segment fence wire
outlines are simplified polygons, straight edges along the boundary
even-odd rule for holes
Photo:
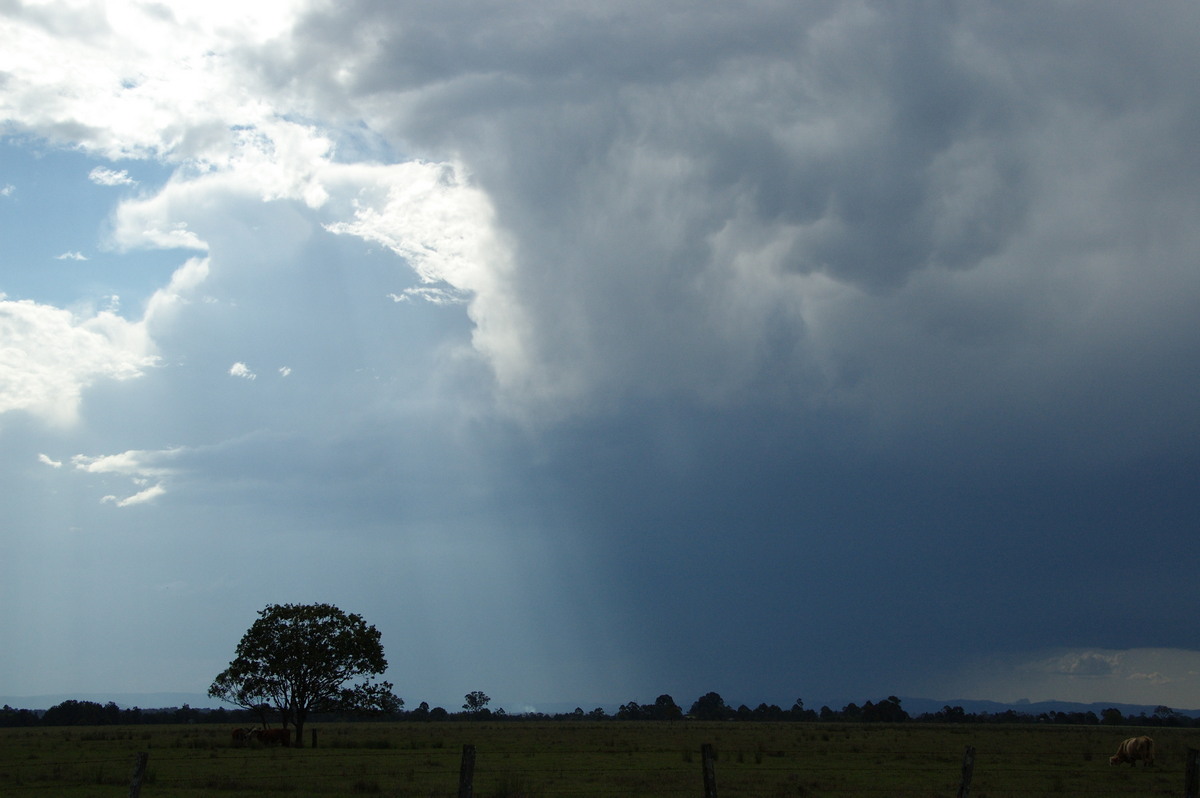
[[[241,748],[216,744],[207,748],[150,748],[150,762],[142,797],[237,793],[312,796],[358,794],[456,796],[459,780],[460,752],[451,748],[319,747],[315,749]],[[718,743],[715,767],[718,795],[750,797],[884,795],[900,798],[953,798],[959,790],[964,749],[851,745],[835,740],[818,740],[803,746],[761,748]],[[473,773],[475,798],[623,795],[628,796],[704,796],[700,748],[627,744],[599,750],[592,746],[510,747],[478,748]],[[1108,766],[1109,749],[1077,748],[1067,751],[1034,746],[1007,750],[1002,757],[982,750],[976,752],[970,794],[982,798],[1030,798],[1055,795],[1124,796],[1182,796],[1185,776],[1177,745],[1165,761],[1153,767]],[[128,741],[120,754],[2,762],[0,769],[0,793],[17,796],[23,788],[44,796],[55,785],[90,784],[108,787],[114,797],[129,782],[137,741]]]

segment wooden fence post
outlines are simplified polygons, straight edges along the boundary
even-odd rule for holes
[[[967,798],[970,789],[973,773],[975,750],[974,746],[967,746],[964,755],[960,785],[957,794],[957,798]]]
[[[1185,798],[1200,798],[1200,760],[1200,750],[1192,748],[1187,749],[1185,780],[1185,790],[1184,794]]]
[[[701,746],[704,789],[704,794],[705,798],[717,798],[717,791],[715,773],[715,759],[714,750],[712,744],[706,743]]]
[[[475,760],[475,746],[468,744],[464,744],[460,769],[460,780],[458,794],[458,798],[472,798],[473,792],[473,772]]]
[[[142,783],[146,770],[148,758],[148,752],[139,752],[135,758],[134,768],[129,791],[129,798],[139,798]]]

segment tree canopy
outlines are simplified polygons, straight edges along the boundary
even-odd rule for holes
[[[466,711],[477,716],[486,712],[487,705],[492,699],[482,691],[477,690],[469,693],[464,696],[465,702],[461,707]]]
[[[348,614],[331,604],[267,605],[239,642],[229,667],[217,676],[207,692],[210,696],[245,708],[263,710],[273,707],[281,714],[283,726],[295,725],[296,744],[301,746],[304,723],[311,711],[375,710],[395,713],[404,703],[392,693],[392,683],[373,679],[386,671],[387,665],[378,631],[356,614]]]
[[[692,717],[703,720],[723,720],[734,716],[734,710],[730,708],[717,692],[709,692],[695,701],[692,705],[689,713]]]

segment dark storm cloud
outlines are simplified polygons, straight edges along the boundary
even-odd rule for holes
[[[521,259],[517,294],[545,331],[536,341],[547,368],[569,371],[582,353],[597,392],[703,392],[769,372],[788,390],[858,403],[890,425],[897,415],[924,427],[920,403],[950,421],[978,406],[989,418],[1018,412],[1029,425],[1052,404],[1050,424],[1111,423],[1147,399],[1159,418],[1181,417],[1175,398],[1195,388],[1194,325],[1178,297],[1195,295],[1196,274],[1188,268],[1196,241],[1183,220],[1196,205],[1195,191],[1176,180],[1163,181],[1164,163],[1191,175],[1194,55],[1173,62],[1142,54],[1143,75],[1104,55],[1102,41],[1119,50],[1147,50],[1145,24],[1116,6],[1094,15],[1034,14],[1021,25],[939,4],[894,12],[868,6],[829,16],[794,33],[791,45],[735,55],[713,52],[707,68],[666,81],[628,81],[612,92],[479,115],[481,141],[464,144],[464,156],[496,196],[500,219],[517,227]],[[842,293],[827,318],[778,298],[812,295],[786,279],[796,273],[817,273],[883,298]],[[728,259],[773,241],[784,253],[735,272]],[[1066,57],[1051,37],[1024,44],[1019,32],[1045,23],[1060,31],[1075,50]],[[1144,395],[1145,369],[1157,370],[1164,389]],[[781,334],[792,346],[784,350],[761,343]],[[453,126],[440,137],[459,145],[463,135]],[[755,289],[782,294],[738,302]],[[475,116],[468,107],[459,112],[470,133]],[[1134,409],[1134,424],[1154,424]],[[1154,130],[1153,147],[1139,139]]]
[[[1158,596],[1157,578],[1170,569],[1164,550],[1200,553],[1180,530],[1186,528],[1195,459],[1079,474],[1039,467],[1040,451],[1032,450],[1028,469],[978,460],[931,468],[920,450],[899,462],[869,462],[848,454],[832,430],[799,431],[777,417],[749,412],[693,413],[662,407],[563,434],[549,467],[572,512],[570,525],[607,542],[595,565],[606,576],[612,611],[627,623],[627,641],[660,669],[673,690],[686,694],[715,687],[742,700],[786,700],[791,689],[811,695],[852,697],[859,691],[913,689],[920,673],[946,672],[979,652],[1090,645],[1151,646],[1187,639],[1187,621],[1174,613],[1144,615],[1145,602],[1177,601],[1173,586]]]
[[[624,160],[641,152],[685,158],[690,176],[719,207],[718,225],[732,213],[728,203],[750,198],[758,218],[796,223],[826,222],[822,230],[795,253],[788,266],[801,271],[822,271],[868,284],[891,285],[932,260],[967,266],[996,248],[1022,211],[1021,164],[1002,144],[1019,120],[1019,87],[960,41],[962,13],[940,3],[907,8],[815,5],[804,10],[761,4],[705,10],[675,8],[640,14],[632,7],[608,5],[604,11],[512,7],[485,21],[461,4],[431,9],[366,6],[360,13],[372,22],[349,31],[337,20],[319,16],[310,24],[314,40],[341,32],[342,59],[353,59],[358,78],[335,91],[393,100],[400,110],[397,136],[461,153],[493,191],[504,191],[501,212],[508,215],[510,199],[553,222],[571,223],[555,214],[587,212],[576,181],[612,170],[641,189]],[[935,216],[945,199],[937,178],[955,167],[956,148],[976,142],[984,162],[972,165],[973,172],[993,181],[970,198],[980,204],[963,230],[938,235]],[[302,69],[315,61],[302,52],[286,64]],[[349,50],[367,29],[370,46]]]
[[[523,352],[543,380],[603,397],[683,392],[719,394],[774,373],[777,389],[863,401],[886,416],[893,391],[900,406],[927,398],[937,405],[960,390],[974,403],[996,369],[1025,387],[1048,376],[1039,364],[1052,337],[1050,373],[1085,350],[1092,335],[1136,336],[1141,319],[1121,319],[1121,290],[1134,302],[1155,304],[1180,281],[1194,289],[1181,257],[1193,243],[1181,219],[1195,206],[1191,82],[1197,73],[1181,5],[1140,16],[1118,4],[1080,9],[931,3],[901,6],[843,4],[795,10],[766,3],[713,11],[510,7],[494,19],[470,5],[396,7],[364,3],[354,14],[312,18],[304,43],[279,70],[306,69],[318,102],[356,106],[374,125],[423,152],[461,157],[493,200],[500,224],[513,234],[517,266],[507,286],[534,326]],[[938,370],[930,351],[965,373],[927,391],[904,374]],[[828,299],[799,277],[828,277],[841,292]],[[321,64],[335,64],[354,76],[337,85]],[[1104,326],[1083,311],[1092,302],[1096,316],[1117,312]]]
[[[1193,401],[1200,390],[1197,237],[1197,10],[1191,5],[933,3],[639,7],[357,3],[352,13],[314,15],[303,27],[302,45],[276,62],[274,75],[302,72],[311,103],[366,117],[370,125],[413,153],[461,159],[487,194],[514,249],[506,296],[529,321],[514,360],[544,392],[527,398],[543,421],[532,439],[485,451],[499,473],[529,462],[514,489],[602,541],[600,573],[647,658],[687,677],[688,690],[722,678],[777,690],[790,673],[831,690],[887,686],[890,674],[994,647],[1187,645],[1187,633],[1173,617],[1134,623],[1123,597],[1174,568],[1162,552],[1182,545],[1199,430]],[[727,644],[697,660],[695,646],[714,630]]]

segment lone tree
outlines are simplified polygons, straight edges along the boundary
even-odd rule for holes
[[[348,614],[329,604],[295,605],[268,605],[238,643],[235,659],[217,676],[207,692],[210,696],[241,707],[260,710],[273,705],[281,714],[284,729],[294,724],[297,748],[302,746],[303,727],[310,711],[398,711],[404,702],[392,693],[393,684],[371,678],[385,672],[387,666],[378,631],[356,614]]]
[[[464,696],[465,702],[461,707],[466,711],[476,716],[487,713],[487,705],[492,699],[482,691],[477,690],[469,693]]]

